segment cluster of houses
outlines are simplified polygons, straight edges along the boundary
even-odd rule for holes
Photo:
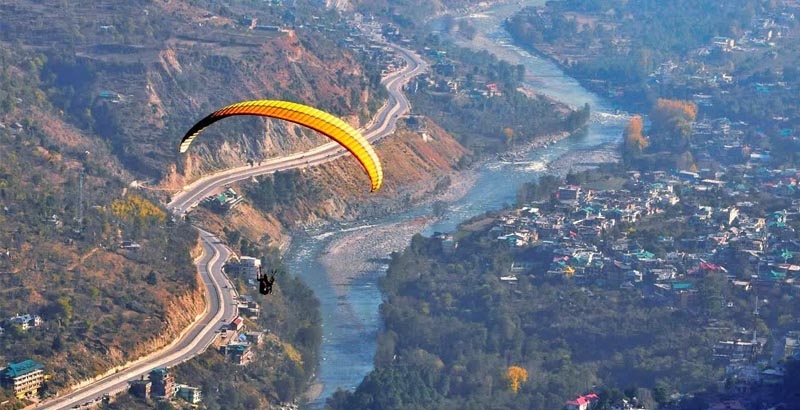
[[[735,199],[744,189],[721,173],[707,170],[663,172],[630,172],[628,181],[622,190],[589,190],[577,185],[560,186],[549,201],[529,204],[494,217],[484,230],[490,239],[503,242],[513,250],[514,260],[498,279],[513,285],[521,275],[549,278],[563,278],[580,284],[635,291],[674,308],[697,312],[700,307],[698,282],[707,275],[713,273],[727,277],[727,283],[743,295],[754,295],[762,287],[796,294],[800,288],[794,281],[800,268],[794,255],[800,251],[800,243],[788,221],[800,212],[800,203],[792,190],[775,190],[776,186],[795,185],[800,176],[796,170],[759,170],[750,165],[750,178],[746,179],[749,188],[755,184],[773,194],[784,195],[789,208],[773,212],[763,212],[761,207],[746,201],[719,201],[720,198]],[[781,338],[769,365],[763,359],[768,339],[752,330],[741,329],[713,345],[714,358],[725,367],[726,391],[745,394],[756,386],[773,386],[782,383],[783,370],[780,364],[787,357],[800,357],[800,332],[790,332]],[[665,224],[678,224],[691,228],[692,235],[687,237],[660,236],[653,239],[661,249],[646,249],[630,237],[641,217],[659,214]],[[590,408],[591,398],[583,397],[567,403],[567,408]],[[441,234],[444,253],[450,252],[458,246],[451,236]],[[550,254],[545,270],[540,261],[527,258]],[[732,301],[720,300],[720,308],[734,308]],[[709,198],[732,205],[710,205]],[[758,300],[755,296],[754,315],[758,314]]]
[[[709,272],[720,272],[731,278],[731,283],[746,290],[755,285],[794,285],[793,275],[800,267],[792,262],[800,247],[793,230],[787,223],[787,218],[800,213],[800,201],[793,202],[793,208],[762,215],[752,215],[759,208],[745,200],[729,206],[711,206],[696,201],[682,202],[677,190],[693,189],[702,191],[715,190],[715,196],[722,195],[725,183],[714,179],[704,178],[702,174],[683,171],[670,174],[663,172],[646,173],[642,178],[635,172],[624,190],[592,191],[576,186],[561,186],[555,194],[555,204],[532,204],[499,216],[488,231],[490,237],[517,249],[534,247],[551,252],[553,258],[546,275],[570,277],[580,283],[635,288],[644,283],[654,284],[654,292],[665,297],[677,296],[691,290],[693,279]],[[660,236],[657,240],[664,250],[659,258],[626,234],[635,230],[637,221],[646,216],[662,214],[671,208],[675,209],[667,222],[691,226],[698,235],[679,238]],[[510,278],[530,267],[530,261],[518,260],[510,271]],[[748,260],[748,265],[729,268],[730,260]],[[752,269],[753,275],[744,275],[745,269]],[[610,231],[624,229],[612,237]]]
[[[262,344],[265,338],[263,332],[255,331],[245,331],[244,317],[252,319],[257,319],[260,313],[260,307],[253,297],[248,295],[237,295],[237,302],[238,316],[220,329],[220,338],[224,341],[219,348],[219,352],[224,355],[229,362],[240,365],[248,365],[254,358],[254,347]],[[250,286],[256,286],[257,276],[261,274],[262,267],[261,259],[242,255],[237,261],[228,262],[225,266],[225,272],[230,275],[236,275],[241,278]]]
[[[145,399],[164,400],[169,401],[178,398],[182,399],[191,404],[196,405],[202,401],[202,393],[200,388],[176,383],[175,377],[169,368],[163,367],[151,370],[146,379],[143,375],[141,379],[130,382],[129,386],[129,390],[132,395]]]
[[[431,92],[458,94],[463,94],[475,99],[486,99],[500,96],[503,94],[497,82],[488,81],[478,84],[468,84],[469,88],[465,86],[466,80],[458,76],[456,72],[456,62],[448,58],[445,51],[426,48],[424,56],[434,60],[431,72],[423,73],[410,81],[406,87],[406,91],[410,93],[414,93],[426,91]]]
[[[223,355],[229,363],[244,366],[252,362],[255,357],[254,349],[264,343],[265,333],[257,331],[247,331],[243,316],[253,319],[257,318],[260,312],[260,306],[251,296],[241,295],[237,297],[239,315],[229,322],[222,325],[218,332],[219,336],[217,345],[219,353]],[[143,377],[130,383],[130,393],[138,397],[162,400],[171,400],[177,397],[182,399],[193,405],[198,404],[202,399],[200,388],[176,383],[174,375],[168,368],[157,368],[150,372],[147,378]],[[261,261],[257,258],[242,256],[237,262],[227,265],[226,270],[227,274],[238,274],[245,278],[255,278],[260,271]]]
[[[129,390],[133,395],[147,399],[166,400],[171,400],[177,397],[182,399],[193,405],[198,404],[202,399],[200,388],[176,383],[174,374],[167,368],[156,368],[149,373],[148,378],[143,377],[129,384]],[[16,398],[21,399],[37,397],[44,383],[51,376],[44,372],[44,365],[34,360],[29,359],[16,363],[10,363],[0,371],[0,385],[12,391]],[[95,402],[89,402],[89,406],[94,407]]]
[[[5,327],[11,326],[18,326],[22,331],[26,331],[31,328],[41,326],[44,320],[38,315],[32,314],[25,313],[27,314],[18,314],[14,316],[7,319],[5,323]],[[0,327],[0,334],[2,334],[6,331],[4,327]]]
[[[374,40],[374,34],[381,29],[375,25],[365,24],[366,32],[363,32],[355,28],[351,29],[349,35],[340,41],[340,46],[348,48],[365,60],[373,61],[377,62],[378,66],[383,67],[381,74],[383,76],[390,74],[403,68],[406,63],[393,49],[384,44]],[[384,36],[392,36],[393,31],[389,31]]]
[[[447,51],[426,47],[423,51],[423,55],[433,61],[431,65],[431,72],[421,73],[406,85],[405,90],[410,93],[426,91],[468,95],[473,98],[490,98],[503,95],[499,83],[487,81],[479,85],[471,84],[469,89],[464,87],[465,79],[456,75],[457,62],[447,56]],[[349,37],[345,38],[341,44],[372,61],[378,61],[384,68],[381,75],[386,75],[399,69],[405,64],[404,60],[395,54],[392,49],[365,36],[361,33],[354,29]],[[398,44],[406,44],[410,41],[403,37],[400,30],[396,25],[389,23],[382,25],[367,22],[361,24],[362,29],[368,32],[379,33],[385,40]],[[360,41],[355,40],[360,37]]]
[[[735,53],[748,54],[771,48],[773,53],[778,52],[774,48],[778,42],[792,37],[791,31],[797,26],[794,12],[800,9],[796,4],[792,6],[790,2],[786,2],[784,10],[754,18],[750,26],[740,31],[740,35],[736,38],[723,36],[716,36],[710,39],[708,44],[701,47],[691,53],[692,57],[682,64],[677,64],[671,61],[662,64],[650,76],[653,81],[662,82],[670,82],[678,84],[700,83],[704,86],[713,88],[734,84],[734,77],[716,64],[710,63],[721,53]],[[699,105],[712,105],[711,98],[699,93],[695,98]],[[687,65],[696,67],[694,74],[689,77],[685,76]],[[775,84],[758,84],[762,87],[786,86]]]
[[[662,213],[679,202],[679,198],[673,191],[673,185],[664,181],[654,181],[650,183],[634,185],[631,190],[602,191],[584,190],[581,186],[561,186],[555,194],[556,201],[551,211],[545,211],[540,206],[526,206],[499,217],[487,232],[493,239],[507,243],[511,248],[522,249],[535,246],[551,250],[552,261],[547,272],[547,276],[564,276],[585,283],[595,283],[607,286],[612,285],[625,287],[643,281],[647,275],[654,276],[656,282],[674,280],[678,271],[675,264],[686,260],[686,254],[672,254],[666,259],[660,259],[626,238],[612,239],[606,235],[620,224],[634,225],[641,217]],[[505,280],[510,281],[520,272],[526,272],[531,266],[530,261],[517,260]],[[602,241],[605,245],[606,251],[597,248]],[[698,257],[696,261],[698,265],[703,261]]]
[[[236,260],[232,260],[227,262],[224,267],[225,272],[230,275],[235,275],[243,280],[246,284],[255,288],[257,285],[258,278],[262,273],[262,266],[261,259],[255,257],[245,256],[241,256]],[[252,314],[248,314],[250,317]]]
[[[264,342],[265,336],[263,332],[257,331],[246,331],[245,328],[244,320],[241,316],[237,316],[221,330],[221,337],[224,341],[219,348],[219,352],[230,362],[239,365],[244,366],[252,362],[254,358],[254,348],[260,345]]]
[[[231,188],[227,188],[224,192],[218,195],[214,195],[204,198],[199,204],[215,212],[224,213],[238,206],[245,198]]]

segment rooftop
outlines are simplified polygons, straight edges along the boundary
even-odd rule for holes
[[[21,376],[43,368],[44,366],[40,363],[29,359],[18,363],[10,363],[4,371],[4,375],[11,378]]]

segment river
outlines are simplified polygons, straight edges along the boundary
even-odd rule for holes
[[[355,225],[340,233],[318,232],[294,239],[285,259],[288,269],[301,277],[313,290],[320,301],[323,319],[322,361],[317,376],[319,395],[308,407],[312,409],[321,409],[326,399],[338,389],[353,390],[373,367],[372,363],[376,345],[376,336],[381,325],[378,309],[382,299],[376,282],[386,271],[385,260],[393,250],[402,249],[414,233],[429,235],[435,231],[450,232],[460,222],[476,215],[514,203],[517,187],[551,171],[550,165],[570,152],[581,151],[607,157],[613,143],[620,140],[626,120],[625,115],[616,115],[610,104],[585,89],[575,80],[567,76],[553,63],[515,47],[501,25],[503,19],[522,7],[517,4],[505,4],[490,7],[461,18],[468,18],[479,34],[474,40],[460,45],[478,49],[485,49],[513,64],[523,64],[526,69],[525,87],[575,107],[590,103],[592,116],[586,132],[529,152],[524,157],[512,162],[495,161],[483,164],[471,172],[468,187],[449,203],[447,217],[435,222],[429,217],[432,213],[430,205],[421,205],[403,214],[390,216],[366,225]],[[353,271],[343,275],[335,266]],[[329,262],[337,257],[339,264]]]

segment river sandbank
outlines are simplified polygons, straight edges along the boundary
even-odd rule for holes
[[[616,163],[620,161],[621,157],[617,144],[606,144],[591,150],[574,150],[569,152],[551,163],[547,167],[547,172],[551,174],[562,176],[566,176],[570,171],[575,172],[580,172],[596,168],[603,164]]]
[[[380,225],[369,225],[362,228],[339,234],[330,242],[320,260],[328,273],[330,281],[342,295],[352,280],[370,272],[374,272],[381,268],[382,261],[389,257],[391,253],[405,249],[413,235],[424,231],[437,220],[432,214],[405,221]],[[564,176],[570,171],[576,172],[594,168],[604,163],[611,163],[619,161],[619,155],[614,145],[609,145],[593,150],[582,150],[569,152],[548,165],[548,173]],[[445,192],[430,199],[430,201],[442,201],[449,204],[457,201],[466,195],[474,185],[477,178],[477,172],[471,170],[459,173],[457,178],[453,178],[457,183],[452,184]]]
[[[386,261],[394,251],[401,251],[407,247],[413,235],[426,231],[438,221],[431,209],[430,214],[403,221],[370,225],[365,220],[363,228],[351,228],[333,235],[327,244],[324,252],[318,256],[318,260],[323,266],[334,293],[339,296],[335,309],[350,310],[355,309],[348,305],[352,290],[359,287],[359,281],[368,280],[371,285],[376,275],[385,275]],[[570,171],[579,171],[595,167],[602,163],[617,162],[614,146],[610,145],[568,153],[549,163],[543,172],[563,176]],[[467,197],[471,197],[473,188],[478,186],[481,169],[485,164],[475,164],[474,170],[463,171],[451,177],[452,184],[442,193],[428,199],[429,204],[440,200],[450,207]],[[479,34],[470,43],[462,40],[459,45],[474,49],[489,49],[500,58],[516,64],[521,62],[520,55],[507,48],[499,47],[486,36]],[[552,145],[569,135],[559,135],[549,139],[545,137],[519,146],[511,153],[489,160],[493,163],[507,156],[515,161],[518,154]],[[306,394],[307,400],[316,401],[324,394],[323,380],[319,380]],[[519,90],[532,97],[547,94],[531,86]],[[541,174],[540,170],[531,174],[531,180]],[[515,167],[518,174],[521,167]],[[365,337],[363,331],[358,337]]]
[[[401,251],[407,246],[412,236],[425,230],[435,219],[433,215],[428,215],[405,221],[389,224],[368,226],[337,235],[327,246],[325,252],[320,259],[328,274],[329,280],[336,288],[338,293],[345,293],[345,288],[354,279],[364,274],[380,269],[381,260],[387,258],[392,252]],[[440,201],[451,203],[460,199],[473,187],[477,179],[477,172],[473,170],[459,172],[447,189],[425,202]]]

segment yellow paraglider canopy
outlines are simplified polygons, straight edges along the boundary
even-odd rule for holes
[[[328,113],[312,107],[292,102],[275,100],[253,100],[232,104],[222,108],[208,115],[197,123],[186,133],[181,142],[179,148],[180,153],[186,152],[193,141],[204,129],[217,121],[230,116],[243,115],[252,115],[261,116],[284,120],[308,127],[334,140],[353,154],[367,173],[371,181],[371,192],[378,190],[382,184],[383,177],[382,166],[378,157],[373,148],[362,134],[344,121]]]

